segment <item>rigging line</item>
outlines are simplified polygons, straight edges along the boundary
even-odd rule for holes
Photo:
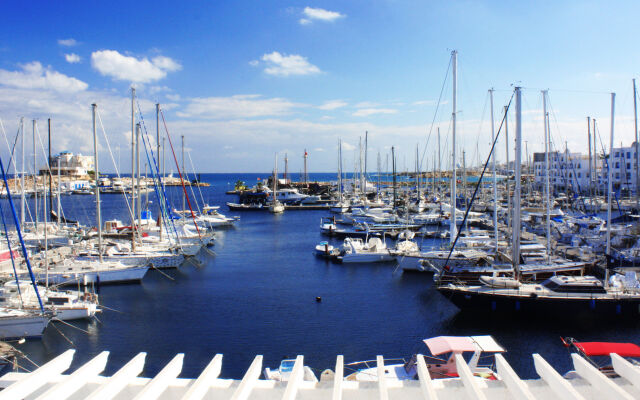
[[[498,141],[499,136],[505,121],[506,120],[511,103],[516,92],[514,92],[508,102],[506,111],[498,129],[486,162],[485,163],[481,174],[476,185],[469,207],[466,209],[462,223],[462,227],[465,224],[472,205],[476,197],[479,188],[482,182],[483,177],[489,164],[490,159],[493,152]],[[448,265],[451,255],[460,236],[462,229],[459,229],[457,233],[453,243],[450,249],[446,260],[444,266]],[[443,271],[438,279],[438,284],[445,275],[443,267]],[[455,220],[453,223],[456,224]]]
[[[196,174],[195,169],[191,156],[191,152],[189,150],[187,153],[188,155],[192,170],[193,170],[194,175]],[[197,186],[200,195],[203,206],[204,208],[205,204],[205,203],[204,199],[200,185]]]
[[[20,132],[20,127],[19,127],[16,134],[13,146],[11,148],[11,154],[7,169],[9,171],[15,154],[14,154]],[[5,129],[1,119],[0,120],[0,125],[2,129],[7,147],[9,150],[9,144]]]
[[[166,205],[160,192],[159,186],[157,179],[159,179],[159,175],[152,170],[152,179],[154,183],[154,192],[158,200],[163,223],[165,225],[165,229],[168,233],[169,231],[165,218],[165,215],[167,215],[166,209]],[[149,137],[148,133],[145,125],[144,134],[142,135],[143,141],[143,145],[147,159],[147,161],[151,168],[152,161],[149,157],[149,152],[151,152],[151,157],[153,160],[153,167],[158,167],[155,163],[155,158],[153,157],[152,148]],[[178,237],[177,231],[173,225],[174,234]],[[144,120],[143,125],[144,127]]]
[[[0,169],[5,186],[9,203],[11,208],[16,229],[23,253],[24,260],[28,269],[32,284],[34,288],[40,307],[42,315],[45,313],[43,303],[38,290],[34,274],[33,273],[25,244],[23,239],[19,221],[18,219],[8,183],[2,159],[0,157]]]
[[[153,161],[153,167],[156,169],[155,174],[152,173],[154,185],[154,191],[158,199],[160,210],[162,217],[163,223],[165,226],[165,230],[169,233],[168,225],[165,218],[168,218],[171,223],[172,228],[176,238],[176,242],[179,242],[179,236],[173,220],[167,210],[168,206],[169,207],[166,193],[160,177],[159,176],[158,164],[156,162],[151,145],[149,135],[141,111],[139,102],[138,104],[138,114],[140,117],[144,130],[144,134],[142,135],[144,148],[147,161],[151,168],[151,161],[149,158],[149,153],[147,152],[147,141],[149,144],[149,148],[151,152],[151,157]],[[156,181],[156,177],[158,177],[158,184]],[[162,189],[162,196],[160,193],[160,189]],[[145,143],[145,136],[147,140]]]
[[[166,122],[165,120],[163,111],[161,110],[160,114],[161,114],[165,131],[167,135],[174,160],[181,180],[181,184],[190,210],[192,219],[193,219],[196,230],[200,239],[202,240],[202,236],[195,218],[189,197],[185,186],[183,177],[177,159],[172,143]]]
[[[2,207],[2,203],[0,201],[0,214],[2,221],[3,228],[6,238],[12,265],[13,270],[16,282],[16,284],[20,300],[21,306],[24,307],[24,305],[21,291],[17,272],[14,257],[14,253],[12,249],[11,240],[8,231],[7,225],[5,219],[5,215],[4,211]]]
[[[194,199],[195,207],[197,212],[200,213],[201,213],[197,198],[193,189],[193,187],[194,185],[190,183],[189,188],[191,192]],[[188,182],[192,182],[191,178],[190,177],[189,173],[185,168],[185,175],[186,179]],[[194,170],[194,174],[195,176],[195,172]],[[195,177],[194,175],[194,179],[195,181]]]
[[[109,154],[113,164],[116,172],[116,175],[120,181],[121,177],[118,169],[118,165],[116,164],[115,160],[103,123],[100,113],[99,109],[96,109],[96,112],[98,119],[103,135],[106,144],[109,151]],[[132,212],[129,202],[129,199],[126,193],[126,190],[123,190],[123,194],[125,201],[129,214],[133,213]]]
[[[447,82],[453,59],[451,55],[449,62],[445,75],[438,100],[432,121],[430,127],[425,146],[419,165],[419,169],[421,170],[424,159],[433,130],[434,124],[438,114],[439,108],[441,102],[445,87]]]

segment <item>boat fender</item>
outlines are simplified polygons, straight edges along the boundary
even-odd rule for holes
[[[537,299],[538,295],[535,293],[531,293],[529,297],[533,299]]]

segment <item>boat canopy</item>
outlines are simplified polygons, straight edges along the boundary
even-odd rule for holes
[[[495,340],[492,336],[485,335],[483,336],[471,336],[467,337],[459,336],[441,336],[428,339],[425,339],[424,342],[434,356],[450,352],[474,352],[478,351],[489,352],[506,352]]]
[[[587,356],[608,356],[612,353],[615,353],[623,357],[640,357],[640,346],[632,343],[601,342],[600,342],[573,342],[577,349]]]

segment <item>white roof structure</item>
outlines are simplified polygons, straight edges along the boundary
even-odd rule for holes
[[[455,355],[460,378],[431,380],[424,358],[418,355],[417,366],[419,380],[402,381],[383,379],[376,382],[348,382],[343,380],[343,356],[337,356],[334,377],[316,383],[303,381],[303,356],[297,356],[291,375],[291,380],[287,382],[268,381],[259,379],[262,368],[262,356],[256,356],[241,380],[219,378],[222,366],[222,355],[216,355],[196,379],[177,378],[182,368],[183,354],[178,354],[153,378],[137,377],[143,370],[146,354],[140,353],[123,366],[111,378],[99,375],[105,368],[109,353],[103,352],[70,374],[62,374],[71,364],[75,350],[69,350],[31,373],[9,373],[0,378],[0,399],[88,399],[92,400],[123,399],[225,399],[238,400],[251,399],[318,400],[322,399],[349,400],[406,400],[527,399],[571,399],[575,400],[602,399],[640,399],[640,368],[616,355],[612,355],[613,367],[622,378],[610,379],[578,355],[572,354],[574,368],[581,378],[566,380],[537,353],[532,356],[539,379],[521,380],[501,354],[496,355],[496,366],[500,381],[485,381],[473,376],[459,353]],[[384,376],[384,361],[382,356],[377,356],[378,376]]]
[[[424,340],[424,342],[434,356],[450,352],[474,352],[478,351],[487,352],[506,352],[495,340],[492,336],[488,335],[483,336],[471,336],[467,337],[461,336],[440,336]]]

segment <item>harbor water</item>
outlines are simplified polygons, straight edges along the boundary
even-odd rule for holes
[[[440,335],[493,335],[507,351],[505,357],[521,377],[536,378],[531,355],[538,352],[562,374],[571,368],[571,360],[560,340],[560,336],[572,336],[583,341],[619,341],[640,343],[640,321],[550,320],[543,315],[529,316],[525,319],[481,318],[462,314],[434,288],[432,275],[403,273],[392,264],[348,265],[335,264],[313,256],[314,245],[326,239],[319,232],[320,219],[329,211],[287,211],[280,216],[265,212],[230,212],[224,204],[236,198],[225,194],[238,179],[250,185],[269,174],[201,174],[201,180],[212,185],[200,188],[204,201],[211,205],[220,205],[222,214],[241,216],[235,228],[219,231],[212,252],[203,251],[178,269],[160,272],[151,270],[140,284],[105,286],[99,288],[101,303],[107,307],[94,321],[72,323],[74,327],[52,323],[41,340],[29,340],[17,347],[40,365],[70,348],[76,348],[74,366],[81,365],[105,349],[111,353],[105,374],[110,375],[140,351],[148,352],[144,376],[154,376],[177,353],[185,353],[182,377],[195,377],[218,352],[224,354],[222,377],[239,379],[257,354],[264,354],[264,366],[277,367],[281,359],[304,355],[306,364],[318,371],[334,367],[336,355],[343,354],[346,362],[375,359],[376,354],[392,358],[427,352],[422,339]],[[94,225],[94,197],[63,196],[62,202],[66,218]],[[102,195],[102,220],[116,218],[128,222],[128,211],[122,195]],[[182,187],[167,188],[174,206],[181,208]],[[334,174],[311,174],[311,180],[325,181],[335,179]],[[201,202],[198,188],[193,188],[195,196]],[[149,193],[149,201],[155,204],[154,193]]]

